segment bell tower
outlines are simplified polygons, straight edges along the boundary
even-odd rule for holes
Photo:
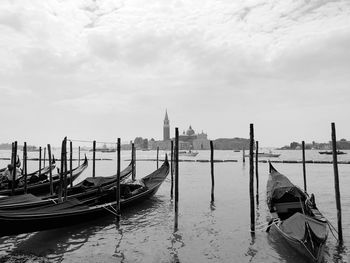
[[[166,111],[164,120],[163,129],[163,141],[171,140],[170,139],[170,126],[168,117],[167,110]]]

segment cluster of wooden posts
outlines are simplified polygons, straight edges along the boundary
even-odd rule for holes
[[[171,175],[171,189],[170,193],[172,199],[174,194],[174,228],[176,232],[178,228],[178,220],[179,180],[179,135],[178,128],[175,128],[175,140],[171,142],[171,155],[170,159]],[[249,184],[250,206],[250,225],[251,233],[255,234],[255,213],[254,190],[254,126],[250,123],[249,171]],[[335,125],[333,122],[331,126],[332,133],[333,161],[336,203],[338,224],[338,238],[339,242],[343,242],[342,228],[341,209],[338,168],[336,141]],[[67,196],[67,137],[62,141],[61,154],[60,182],[59,195],[61,199],[66,200]],[[120,221],[120,155],[121,147],[120,138],[117,138],[117,174],[116,197],[116,207],[117,221]],[[211,202],[214,203],[214,151],[213,142],[210,140],[211,185]],[[259,199],[258,153],[259,142],[255,141],[255,166],[256,188],[256,200],[258,205]],[[25,181],[24,191],[27,192],[27,147],[25,141],[23,151],[23,172]],[[305,143],[303,140],[302,145],[303,175],[304,183],[304,191],[307,190],[306,178],[305,155]],[[132,179],[135,180],[136,168],[135,164],[136,156],[134,144],[132,143]],[[17,154],[17,142],[12,143],[12,155],[11,160],[15,168]],[[95,178],[95,163],[96,141],[93,141],[93,152],[92,175]],[[72,142],[70,139],[70,175],[72,178]],[[51,165],[52,159],[50,144],[47,145],[49,162]],[[50,194],[52,195],[54,190],[52,185],[52,173],[50,169]],[[41,146],[39,149],[39,172],[41,168]],[[157,170],[159,167],[158,161],[159,159],[159,148],[157,148]],[[44,167],[45,161],[46,149],[44,149]],[[13,171],[13,181],[15,178],[15,169]],[[80,146],[79,148],[79,166],[80,164]],[[14,182],[12,185],[12,194],[14,191]],[[72,187],[72,179],[70,183]]]
[[[341,202],[340,197],[339,182],[338,165],[337,154],[336,137],[335,124],[331,123],[332,150],[333,154],[334,183],[335,189],[336,206],[337,212],[338,234],[338,240],[341,245],[343,243],[342,224]],[[254,191],[254,128],[253,124],[250,124],[250,132],[249,165],[249,185],[250,207],[250,226],[251,232],[254,236],[255,230],[255,214]],[[258,205],[259,191],[258,163],[258,141],[256,141],[255,162],[256,188],[256,195],[257,203]],[[306,175],[305,156],[305,143],[306,142],[302,141],[302,155],[303,171],[304,191],[307,191]]]

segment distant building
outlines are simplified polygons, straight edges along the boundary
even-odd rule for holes
[[[350,141],[345,140],[347,139],[342,139],[339,141],[337,141],[337,147],[338,149],[349,150],[350,148]],[[330,144],[331,146],[331,141]]]
[[[167,141],[170,140],[170,125],[168,117],[167,110],[166,110],[163,126],[163,141]]]

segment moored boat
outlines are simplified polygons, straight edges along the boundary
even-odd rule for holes
[[[179,156],[185,156],[194,157],[198,155],[198,152],[194,152],[191,150],[187,151],[179,151]]]
[[[49,193],[50,189],[50,183],[48,175],[49,171],[55,168],[55,163],[53,163],[46,167],[42,168],[41,175],[46,175],[45,178],[39,178],[39,180],[31,183],[29,182],[27,185],[27,193],[38,194],[45,194]],[[67,183],[69,184],[71,180],[73,181],[88,167],[88,162],[86,156],[84,162],[79,166],[73,169],[72,178],[70,175],[70,171],[67,171]],[[59,185],[60,179],[60,174],[52,174],[53,181],[53,185],[54,189]],[[14,189],[14,195],[19,195],[24,193],[24,183]],[[11,195],[11,189],[0,189],[0,195]],[[35,174],[39,174],[38,171],[29,175],[28,178],[32,177]]]
[[[112,213],[116,204],[115,197],[115,186],[105,191],[101,199],[93,199],[91,203],[88,199],[83,202],[74,199],[57,204],[51,204],[43,207],[33,208],[17,209],[13,211],[0,211],[0,236],[17,234],[56,228],[75,224],[94,219],[99,216]],[[162,166],[151,174],[142,178],[137,185],[134,183],[121,185],[121,207],[126,207],[136,203],[139,203],[155,194],[169,173],[169,165],[167,157]],[[130,191],[125,191],[127,189]]]
[[[285,176],[279,173],[270,163],[270,173],[267,185],[267,204],[273,219],[269,223],[268,231],[276,233],[285,239],[290,246],[301,254],[314,262],[321,262],[323,257],[323,252],[328,234],[328,223],[326,219],[320,212],[316,206],[313,193],[310,198],[309,195],[296,186]]]
[[[320,154],[332,155],[333,153],[333,151],[319,151],[319,155]],[[348,153],[338,150],[337,150],[336,154],[339,155],[347,154]]]
[[[77,199],[80,201],[96,196],[97,199],[100,193],[105,189],[112,187],[116,182],[117,178],[115,173],[115,175],[102,177],[103,176],[93,177],[89,177],[85,179],[81,182],[74,186],[67,189],[67,199]],[[59,202],[57,194],[50,196],[38,197],[31,194],[24,194],[17,196],[11,196],[5,197],[0,199],[0,210],[10,210],[23,208],[36,207]],[[133,163],[131,162],[120,174],[120,178],[121,182],[125,181],[131,175]]]

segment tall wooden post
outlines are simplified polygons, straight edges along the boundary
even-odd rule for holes
[[[73,152],[72,141],[70,141],[70,187],[73,187],[73,163],[72,165],[73,157]]]
[[[255,158],[255,167],[256,183],[256,203],[259,204],[259,183],[258,166],[258,159],[259,149],[258,151],[259,147],[259,143],[260,142],[256,141]]]
[[[67,137],[65,137],[64,142],[64,200],[67,200],[67,189],[68,183],[67,176],[68,178],[67,161]]]
[[[118,223],[120,220],[120,146],[121,148],[120,142],[120,138],[118,138],[117,141],[117,177],[116,194],[116,218]]]
[[[250,151],[249,158],[250,178],[249,182],[250,202],[250,210],[251,228],[251,232],[254,233],[255,231],[255,213],[254,194],[254,147],[254,128],[253,124],[250,124]]]
[[[305,157],[305,143],[306,142],[302,141],[302,156],[303,172],[304,187],[304,191],[307,192],[306,174],[306,170]]]
[[[132,152],[131,150],[132,162],[132,180],[135,181],[136,174],[135,171],[136,166],[135,155],[135,150],[134,143],[131,144],[131,148]]]
[[[23,153],[23,166],[24,182],[24,192],[26,195],[27,191],[27,146],[26,142],[24,142]]]
[[[214,200],[214,151],[213,142],[214,141],[210,140],[211,159],[210,158],[211,168],[211,201],[213,204]]]
[[[175,189],[174,187],[175,193],[175,214],[174,227],[174,231],[177,231],[178,229],[178,212],[179,188],[178,190],[179,184],[179,164],[178,160],[179,142],[179,135],[178,128],[175,128],[175,145],[174,150],[175,168]]]
[[[174,143],[172,139],[171,142],[171,151],[170,156],[171,160],[170,164],[171,174],[171,189],[170,196],[171,194],[171,199],[173,198],[173,194],[174,182],[173,165],[174,153]]]
[[[80,166],[80,158],[81,160],[80,155],[80,145],[78,148],[78,166]]]
[[[14,192],[16,179],[17,166],[16,164],[17,158],[17,142],[16,140],[13,144],[13,162],[12,179],[12,186],[11,193],[13,196]]]
[[[39,150],[39,179],[41,176],[41,169],[42,165],[41,167],[42,161],[42,149],[40,145]]]
[[[93,162],[92,173],[92,177],[95,177],[95,160],[96,162],[95,158],[96,146],[96,142],[94,139],[93,144]]]
[[[342,223],[341,200],[340,195],[339,181],[338,168],[337,154],[336,137],[335,123],[331,123],[332,135],[332,142],[333,158],[334,178],[335,191],[336,201],[337,214],[338,228],[338,239],[340,244],[343,244]]]
[[[63,190],[64,173],[64,146],[65,140],[63,140],[61,146],[61,153],[60,174],[60,179],[59,192],[58,196],[59,200],[59,202],[62,202]]]
[[[243,163],[245,163],[245,149],[244,147],[242,151],[243,154],[242,159],[243,157],[242,161],[243,159]]]
[[[157,170],[159,167],[159,147],[157,147],[157,160],[156,158],[157,165],[156,163]]]
[[[53,188],[53,184],[52,171],[51,168],[49,172],[50,188],[50,195],[53,195],[54,190]],[[48,155],[49,165],[51,167],[52,158],[51,157],[51,147],[49,143],[47,146],[48,151]]]
[[[43,167],[45,167],[46,163],[46,147],[44,147],[44,154],[43,163]]]

